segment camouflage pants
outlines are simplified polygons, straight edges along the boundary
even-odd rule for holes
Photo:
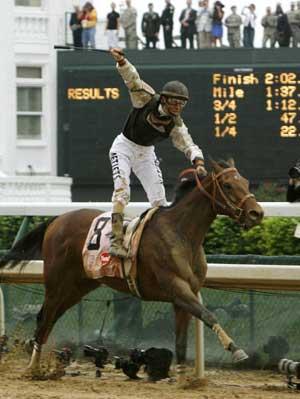
[[[127,49],[137,49],[138,45],[137,42],[137,35],[135,30],[129,29],[125,29],[125,45]]]
[[[264,31],[262,47],[265,48],[267,47],[267,42],[270,41],[270,47],[274,47],[276,42],[276,31],[274,30],[266,30]]]
[[[300,26],[299,26],[296,24],[291,24],[292,38],[292,43],[293,47],[298,47],[300,43]]]
[[[231,48],[237,48],[241,47],[241,39],[240,30],[236,31],[228,32],[228,41]]]
[[[210,48],[212,45],[212,41],[211,32],[210,32],[201,31],[197,33],[197,43],[198,49],[205,48]]]

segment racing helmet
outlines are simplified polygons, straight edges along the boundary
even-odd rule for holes
[[[187,88],[182,82],[178,81],[171,81],[166,83],[163,87],[161,92],[160,93],[161,96],[171,97],[180,99],[188,101],[189,97],[189,93]]]

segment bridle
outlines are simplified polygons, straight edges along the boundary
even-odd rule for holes
[[[232,217],[239,222],[243,215],[245,211],[243,207],[246,202],[249,198],[254,198],[254,195],[250,193],[244,196],[241,201],[237,204],[233,203],[224,192],[221,186],[219,181],[220,177],[230,173],[238,173],[236,168],[232,167],[223,170],[216,174],[213,170],[210,175],[212,181],[208,184],[213,184],[212,195],[207,191],[205,186],[201,182],[196,169],[191,168],[185,170],[180,174],[180,178],[184,176],[189,173],[193,173],[197,184],[197,188],[209,199],[212,205],[213,210],[217,215],[217,207],[221,208],[227,215]],[[218,192],[223,201],[222,202],[217,199]]]

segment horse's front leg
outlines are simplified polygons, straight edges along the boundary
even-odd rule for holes
[[[177,370],[179,381],[183,380],[185,374],[187,345],[188,329],[189,323],[192,315],[174,304],[175,315],[176,337],[176,342],[175,346],[176,350]]]
[[[225,349],[230,351],[232,355],[233,362],[238,362],[244,360],[248,358],[247,354],[241,349],[237,347],[231,338],[227,334],[220,325],[217,320],[214,314],[207,310],[205,306],[199,302],[198,296],[194,294],[189,285],[186,281],[178,277],[173,280],[174,305],[189,313],[203,321],[205,325],[212,329]]]

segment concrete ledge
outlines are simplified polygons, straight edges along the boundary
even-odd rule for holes
[[[71,202],[71,191],[72,179],[68,177],[44,176],[8,176],[4,177],[0,176],[0,202],[12,202],[16,203],[21,202],[34,202],[43,201],[52,202],[54,201]]]

